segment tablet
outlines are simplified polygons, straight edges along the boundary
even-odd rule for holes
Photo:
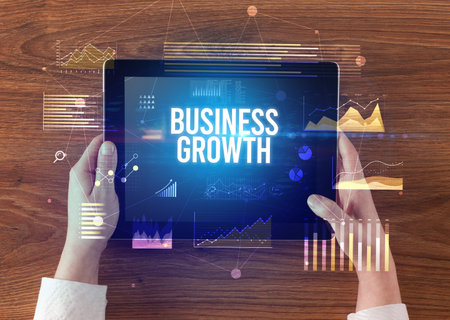
[[[133,248],[148,249],[170,249],[173,239],[190,239],[195,248],[272,247],[273,240],[312,239],[330,239],[330,230],[326,222],[316,217],[307,205],[307,197],[315,192],[334,200],[335,194],[333,187],[337,149],[337,131],[339,76],[338,64],[330,62],[201,61],[111,60],[106,62],[104,70],[104,139],[115,143],[118,151],[118,164],[114,179],[105,180],[115,184],[120,204],[120,218],[113,238],[130,239]]]

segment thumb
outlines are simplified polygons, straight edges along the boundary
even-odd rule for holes
[[[313,194],[308,197],[307,201],[308,205],[313,212],[318,216],[325,220],[330,221],[334,220],[339,221],[345,219],[346,221],[347,216],[345,212],[337,205],[337,203],[327,198],[320,195]]]
[[[101,146],[98,153],[97,162],[95,185],[93,191],[94,195],[98,197],[104,201],[111,200],[115,198],[115,189],[114,184],[115,172],[117,164],[117,151],[115,145],[109,141],[105,141]]]

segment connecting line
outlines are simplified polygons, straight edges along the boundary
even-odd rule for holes
[[[206,53],[205,49],[202,42],[201,41],[197,33],[196,29],[195,29],[191,20],[186,10],[186,9],[181,0],[179,0],[179,2],[183,9],[185,14],[188,19],[191,26],[204,52]]]
[[[85,45],[86,45],[92,42],[98,38],[99,37],[109,32],[119,26],[126,22],[135,16],[151,7],[157,3],[161,1],[162,0],[157,0],[137,12],[133,14],[127,18],[123,20],[119,23],[115,25],[109,29],[93,38],[86,43]]]
[[[172,0],[170,12],[167,27],[166,29],[165,40],[163,44],[163,47],[161,60],[163,60],[165,52],[165,44],[167,41],[168,37],[168,33],[171,21],[171,19],[174,3],[175,0]]]
[[[104,217],[104,219],[106,219],[120,213],[120,211],[118,211],[113,213],[112,213]]]
[[[264,48],[266,54],[267,56],[268,52],[263,39],[260,31],[258,23],[255,17],[253,17],[254,21],[258,31],[259,35],[260,38]]]
[[[117,172],[116,172],[115,176],[118,177],[118,175],[128,167],[129,163],[138,157],[137,154],[133,154],[133,156],[129,161],[122,165],[120,170]],[[128,176],[135,170],[133,170],[124,178],[128,178]]]
[[[312,30],[314,29],[303,25],[298,24],[284,19],[273,16],[267,14],[261,13],[257,13],[260,15],[266,16],[276,20],[279,20],[287,23],[290,24],[303,28],[308,30]]]
[[[323,60],[323,55],[321,45],[320,31],[318,30],[316,30],[315,33],[317,34],[319,42],[319,48],[321,56],[321,60]]]
[[[328,211],[339,220],[341,220],[343,219],[343,217],[340,219],[338,217],[335,213],[318,198],[315,198],[320,201],[325,208],[327,208]],[[343,213],[344,215],[344,212]]]
[[[247,26],[250,19],[250,17],[248,17],[241,33],[239,37],[237,42],[235,43],[240,43],[240,39],[241,40],[243,35],[245,31]],[[238,47],[238,45],[236,45],[233,51],[233,53],[235,53]]]
[[[187,255],[197,259],[203,262],[207,263],[216,267],[227,272],[231,272],[231,270],[228,270],[214,263],[210,262],[206,260],[190,254],[185,252],[182,253],[185,253]]]
[[[236,267],[238,267],[240,256],[241,247],[242,235],[243,234],[239,233],[239,244],[238,255],[236,263]],[[245,208],[244,215],[242,221],[244,225],[245,223],[245,217],[247,213],[247,202],[245,202]]]
[[[365,110],[374,102],[376,102],[380,100],[380,98],[375,98],[377,99],[372,100],[365,106],[363,106],[359,103],[351,99],[350,99],[346,102],[340,106],[339,107],[338,109],[345,106],[350,103],[353,103],[359,106],[360,107]]]
[[[341,105],[337,108],[338,110],[343,107],[350,103],[353,103],[357,105],[363,109],[364,110],[366,110],[372,103],[381,100],[378,98],[373,100],[372,100],[365,106],[363,106],[359,103],[350,99],[348,101]],[[333,107],[329,107],[324,109],[316,108],[310,113],[307,115],[310,116],[317,111],[322,112],[324,112],[334,108]]]
[[[240,267],[239,269],[242,270],[245,265],[250,259],[259,247],[256,247],[253,251],[247,258],[244,262]]]

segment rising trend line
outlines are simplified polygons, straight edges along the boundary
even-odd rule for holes
[[[374,102],[376,102],[380,100],[380,98],[376,98],[376,99],[370,101],[365,107],[363,106],[359,103],[351,99],[346,102],[339,107],[338,109],[343,107],[350,103],[353,103],[357,105],[363,109],[364,110],[365,110]]]
[[[363,109],[364,110],[365,110],[374,102],[376,102],[380,100],[380,98],[375,98],[377,99],[372,100],[365,106],[363,106],[359,103],[351,99],[346,102],[338,107],[337,109],[339,109],[345,106],[350,103],[353,103],[357,105]],[[329,107],[324,109],[316,108],[310,113],[307,115],[310,116],[317,111],[324,112],[331,109],[335,109],[333,107]]]
[[[167,185],[166,185],[162,188],[159,190],[154,193],[157,194],[162,191],[166,188],[172,183],[172,179],[170,179],[170,180]]]
[[[340,173],[336,175],[336,178],[340,176],[342,174],[356,174],[361,172],[370,165],[374,163],[380,163],[385,165],[389,167],[398,166],[403,165],[403,161],[398,163],[390,164],[384,162],[379,160],[375,160],[368,163],[368,164],[361,169],[357,171],[345,172],[347,171],[340,172]]]

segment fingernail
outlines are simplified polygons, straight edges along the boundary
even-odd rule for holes
[[[318,200],[316,196],[314,195],[310,195],[307,200],[308,206],[312,209],[316,207],[317,205]]]
[[[109,142],[105,142],[102,144],[101,151],[102,155],[109,156],[113,154],[115,147],[113,143]]]

